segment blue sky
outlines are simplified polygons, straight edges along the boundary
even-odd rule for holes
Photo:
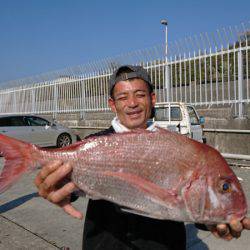
[[[90,0],[0,0],[0,82],[22,78],[77,65],[117,55],[139,49],[150,47],[164,42],[164,29],[160,22],[161,18],[166,18],[169,23],[168,27],[169,41],[173,41],[204,32],[211,32],[217,29],[250,21],[250,0],[219,0],[201,1],[191,0],[187,1],[147,0],[130,0],[122,1],[108,0],[104,1]]]

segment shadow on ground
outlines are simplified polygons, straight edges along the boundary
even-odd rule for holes
[[[206,243],[203,242],[201,238],[198,237],[198,233],[199,231],[194,224],[188,224],[186,225],[187,241],[187,249],[192,250],[207,250],[209,249]]]
[[[0,213],[3,213],[15,208],[21,205],[35,197],[38,197],[39,196],[37,192],[36,192],[23,196],[11,201],[6,203],[2,205],[0,205]]]

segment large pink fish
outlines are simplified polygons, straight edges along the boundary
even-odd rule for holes
[[[143,130],[127,133],[96,137],[84,140],[68,147],[49,151],[21,141],[0,134],[0,151],[5,158],[5,165],[0,177],[0,192],[5,190],[25,172],[36,168],[46,162],[58,159],[71,162],[73,166],[72,180],[83,192],[93,199],[104,199],[119,204],[132,212],[159,219],[165,219],[206,223],[213,223],[228,222],[233,218],[242,219],[247,213],[246,199],[240,184],[235,175],[219,152],[209,146],[200,143],[178,134],[161,129],[155,132],[150,132]]]

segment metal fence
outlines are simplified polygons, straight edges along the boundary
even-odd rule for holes
[[[54,72],[1,84],[0,95],[0,114],[50,114],[79,112],[83,114],[89,111],[104,111],[109,109],[107,105],[108,95],[108,86],[109,78],[114,69],[123,64],[132,64],[141,65],[146,68],[151,77],[157,97],[157,102],[174,101],[180,101],[199,106],[234,105],[235,114],[241,117],[244,115],[244,108],[250,101],[249,65],[250,39],[249,23],[233,27],[224,28],[212,34],[205,33],[168,44],[168,57],[166,62],[164,51],[165,45],[137,51],[128,54]]]

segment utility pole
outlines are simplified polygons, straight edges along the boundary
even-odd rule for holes
[[[161,24],[165,26],[165,83],[163,84],[165,84],[164,88],[165,86],[167,96],[166,97],[166,101],[169,102],[171,101],[171,97],[170,82],[169,73],[168,56],[168,23],[166,19],[162,19],[161,22]]]

